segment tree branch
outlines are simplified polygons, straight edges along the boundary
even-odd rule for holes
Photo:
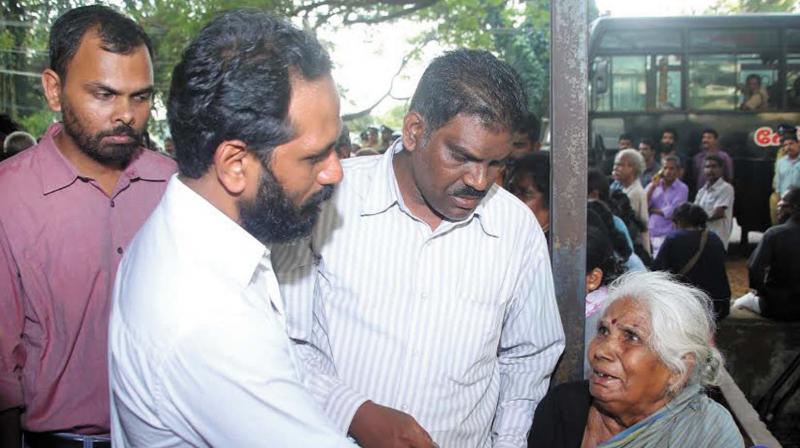
[[[343,21],[343,25],[362,24],[375,24],[393,20],[402,17],[409,15],[417,11],[424,9],[433,5],[438,1],[436,0],[421,0],[413,3],[414,6],[383,15],[377,15],[370,17],[361,17],[354,19],[350,19],[348,14]]]
[[[405,100],[409,97],[397,97],[392,94],[394,83],[396,79],[411,60],[418,55],[421,50],[430,42],[433,40],[433,33],[428,33],[423,40],[418,43],[413,49],[404,56],[399,67],[391,79],[390,84],[386,92],[377,100],[371,105],[366,108],[354,113],[346,114],[342,116],[342,120],[346,122],[354,120],[370,114],[373,109],[375,108],[388,97],[399,100]]]

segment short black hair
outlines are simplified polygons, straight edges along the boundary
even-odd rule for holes
[[[287,118],[292,88],[292,78],[298,76],[306,80],[315,80],[330,73],[331,63],[327,53],[315,37],[294,27],[288,22],[263,12],[251,10],[236,10],[222,14],[206,25],[184,52],[181,60],[174,70],[168,103],[168,119],[176,147],[176,156],[180,173],[190,178],[199,178],[208,171],[218,145],[227,140],[241,140],[265,163],[274,148],[291,140],[295,131]]]
[[[594,168],[589,170],[587,181],[587,193],[590,194],[594,191],[598,191],[600,200],[606,203],[609,201],[609,193],[610,187],[608,178],[601,170]]]
[[[705,228],[708,218],[707,213],[698,205],[686,202],[681,204],[674,210],[672,219],[679,227],[692,227]]]
[[[514,164],[507,178],[505,188],[510,191],[513,191],[518,182],[524,178],[529,178],[538,192],[542,194],[542,204],[545,209],[550,209],[550,163],[549,154],[545,152],[536,152],[527,155],[517,160]]]
[[[460,114],[477,117],[488,127],[498,126],[511,131],[517,129],[527,110],[527,99],[522,81],[514,69],[506,63],[499,60],[489,52],[481,50],[458,49],[435,58],[422,75],[409,106],[409,111],[417,112],[423,117],[427,135],[443,126],[456,116]]]
[[[667,162],[671,162],[675,163],[678,168],[682,168],[682,162],[680,158],[680,157],[673,155],[667,155],[669,156],[665,156],[662,160],[662,165],[664,165],[665,166]]]
[[[633,251],[627,239],[623,233],[619,231],[614,223],[614,216],[609,206],[601,201],[591,200],[587,202],[587,214],[588,224],[598,226],[609,239],[616,253],[625,261],[629,258]]]
[[[702,130],[701,136],[706,133],[714,135],[714,139],[718,139],[718,133],[715,129],[711,128],[707,128]]]
[[[652,139],[648,138],[645,138],[640,141],[640,145],[643,144],[647,146],[651,149],[655,150],[655,147],[654,142]]]
[[[795,220],[800,219],[800,188],[798,187],[792,186],[785,192],[782,199],[792,208],[791,215]]]
[[[751,79],[755,79],[758,81],[759,85],[762,83],[762,78],[760,75],[753,73],[754,74],[749,74],[746,78],[746,82],[750,80]]]
[[[538,116],[532,112],[527,112],[515,130],[515,132],[520,132],[526,134],[530,142],[534,143],[540,141],[540,131],[541,125]]]
[[[662,138],[665,133],[669,133],[673,135],[674,140],[677,141],[678,139],[678,134],[675,128],[664,128],[661,133]]]
[[[725,165],[723,159],[717,155],[713,154],[709,154],[704,157],[703,166],[709,160],[715,163],[720,167],[724,167]]]
[[[623,133],[619,135],[618,140],[619,141],[624,140],[628,140],[632,142],[633,142],[633,139],[631,135],[627,133]]]
[[[590,273],[593,269],[598,268],[604,273],[601,281],[601,285],[607,285],[623,273],[623,268],[613,249],[612,243],[603,229],[592,224],[587,225],[586,252],[586,274]],[[593,222],[593,216],[590,210],[587,216],[590,222]]]
[[[59,75],[62,81],[66,79],[68,65],[71,61],[80,46],[82,40],[88,31],[96,30],[102,42],[102,49],[109,52],[126,55],[130,54],[142,45],[146,47],[152,61],[153,53],[151,40],[140,26],[131,19],[109,7],[101,5],[90,5],[72,9],[60,16],[52,25],[49,37],[49,68]]]

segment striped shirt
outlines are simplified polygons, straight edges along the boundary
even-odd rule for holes
[[[403,148],[398,144],[383,155],[344,160],[345,177],[332,200],[325,204],[311,239],[312,250],[322,261],[318,264],[316,282],[300,278],[314,259],[298,245],[275,259],[287,307],[289,334],[308,350],[314,344],[326,352],[326,338],[339,380],[329,378],[333,369],[309,355],[309,370],[322,369],[321,375],[311,374],[307,382],[333,420],[346,429],[357,407],[365,398],[411,414],[442,447],[525,446],[535,407],[546,392],[552,370],[563,349],[564,337],[553,289],[550,265],[545,237],[530,211],[508,192],[494,185],[471,216],[460,222],[444,221],[434,230],[413,215],[404,204],[393,172],[392,155]],[[318,326],[311,325],[313,303]]]

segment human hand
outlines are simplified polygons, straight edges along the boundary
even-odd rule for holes
[[[352,420],[349,432],[356,440],[360,446],[368,448],[433,448],[437,446],[427,432],[416,421],[412,416],[397,410],[368,401],[358,408]]]

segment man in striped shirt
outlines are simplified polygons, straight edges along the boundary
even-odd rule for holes
[[[437,58],[424,73],[403,123],[402,137],[382,155],[344,160],[344,179],[331,201],[324,205],[311,239],[311,252],[304,244],[289,248],[275,259],[286,303],[288,330],[307,366],[306,383],[331,418],[363,446],[427,446],[418,437],[418,423],[440,447],[524,447],[536,405],[547,390],[550,374],[564,347],[564,336],[554,296],[546,241],[537,222],[525,205],[494,183],[511,151],[512,131],[526,111],[525,97],[518,75],[506,64],[484,51],[458,50]]]

